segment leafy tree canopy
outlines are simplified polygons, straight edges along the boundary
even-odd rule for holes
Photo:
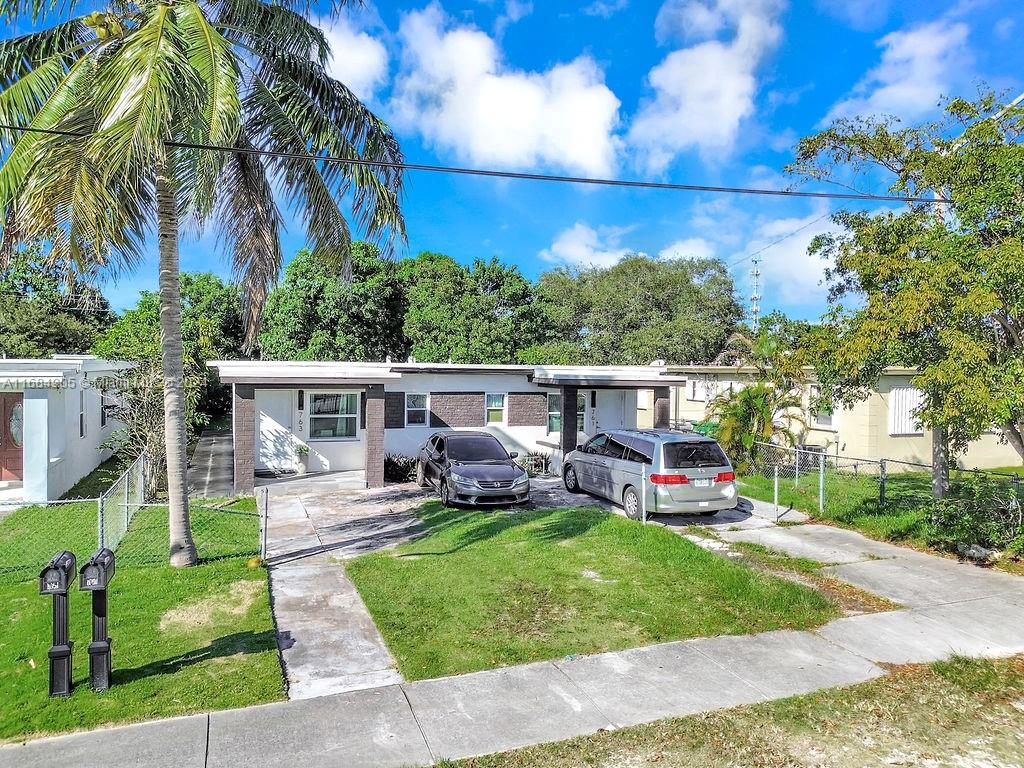
[[[887,174],[892,192],[919,196],[935,192],[952,202],[946,205],[920,205],[878,214],[842,212],[835,217],[844,232],[819,237],[811,248],[832,261],[829,279],[835,307],[824,326],[810,337],[820,377],[842,401],[863,398],[886,364],[913,366],[921,371],[912,380],[927,396],[919,415],[924,424],[944,431],[953,450],[960,450],[995,423],[1018,452],[1024,457],[1024,147],[1019,143],[1024,129],[1024,108],[1003,106],[991,93],[972,102],[958,99],[948,102],[942,122],[903,129],[890,120],[845,120],[800,142],[792,170],[806,177],[845,181],[853,174]]]
[[[346,275],[342,265],[316,258],[307,250],[303,250],[285,268],[284,279],[269,295],[259,342],[263,358],[282,360],[345,360],[382,361],[388,356],[403,361],[410,351],[403,330],[406,309],[405,282],[395,261],[382,257],[375,246],[365,243],[354,243],[350,262],[350,274]]]
[[[44,253],[41,244],[36,243],[14,253],[0,272],[0,355],[25,358],[47,357],[57,353],[70,354],[87,352],[101,332],[113,322],[114,316],[106,299],[92,283],[89,275],[69,274],[55,266]]]

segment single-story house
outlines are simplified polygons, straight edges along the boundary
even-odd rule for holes
[[[921,426],[913,416],[922,401],[923,393],[910,384],[916,370],[909,368],[892,367],[885,370],[874,389],[865,400],[856,403],[851,407],[838,407],[831,410],[812,409],[812,405],[819,399],[812,368],[807,369],[808,385],[801,394],[807,429],[798,437],[801,444],[824,447],[829,454],[858,458],[894,460],[922,464],[931,464],[932,433]],[[711,365],[668,366],[671,374],[688,379],[685,385],[673,387],[671,394],[671,418],[674,423],[702,421],[710,416],[710,402],[718,395],[756,381],[757,369],[747,366]],[[972,443],[965,453],[955,457],[960,468],[994,468],[1021,464],[1021,458],[1011,446],[1000,439],[998,431],[993,430]],[[901,467],[894,465],[889,468],[897,472]]]
[[[670,387],[684,385],[685,378],[671,375],[664,366],[559,366],[333,362],[215,361],[209,364],[233,393],[234,490],[238,493],[251,493],[257,473],[289,473],[298,470],[303,459],[309,471],[363,471],[368,488],[384,485],[384,454],[414,456],[430,434],[439,430],[479,429],[494,433],[510,451],[547,454],[558,468],[561,456],[601,429],[669,426]]]
[[[48,359],[0,359],[0,501],[12,503],[55,500],[111,455],[111,450],[99,448],[117,425],[107,416],[103,394],[97,386],[98,380],[113,376],[128,364],[102,360],[86,355],[56,355]]]

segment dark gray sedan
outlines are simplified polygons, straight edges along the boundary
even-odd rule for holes
[[[529,501],[530,487],[529,478],[525,470],[513,461],[519,455],[515,452],[509,453],[495,437],[489,433],[464,431],[433,434],[421,448],[417,458],[416,479],[421,488],[431,485],[438,489],[442,504],[493,505],[522,503]]]

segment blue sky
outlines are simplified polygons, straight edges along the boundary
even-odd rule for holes
[[[437,0],[429,3],[379,3],[339,18],[322,20],[336,54],[331,69],[394,126],[408,160],[518,170],[712,184],[781,187],[791,182],[781,174],[797,138],[827,124],[835,116],[891,113],[912,124],[934,117],[941,96],[974,94],[980,82],[1015,95],[1024,87],[1023,12],[1015,0],[962,0],[956,3],[874,0],[586,0],[571,2],[512,0]],[[530,278],[555,265],[611,264],[627,252],[721,257],[729,263],[743,294],[749,293],[749,254],[800,228],[800,232],[763,252],[763,311],[779,308],[797,317],[817,318],[824,309],[823,264],[805,254],[808,241],[831,226],[827,214],[843,204],[818,201],[573,186],[409,173],[404,207],[409,233],[408,254],[430,249],[466,262],[491,255],[515,264]],[[116,308],[133,304],[138,290],[155,286],[156,264],[148,263],[107,290]],[[227,272],[210,238],[183,244],[183,269]],[[301,227],[292,224],[284,242],[289,258],[303,243]]]

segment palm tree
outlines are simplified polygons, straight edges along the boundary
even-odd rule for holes
[[[806,423],[800,413],[802,403],[799,396],[765,382],[758,382],[729,393],[724,393],[713,400],[710,409],[711,417],[717,420],[716,438],[741,472],[748,472],[758,453],[758,443],[774,443],[792,446],[796,441],[794,424],[806,428]]]
[[[245,310],[250,345],[267,292],[278,275],[282,260],[279,233],[284,218],[277,200],[303,221],[313,254],[345,263],[352,237],[339,201],[350,202],[356,224],[369,237],[390,243],[406,235],[398,201],[401,193],[400,148],[390,128],[324,70],[330,51],[323,33],[286,0],[116,0],[109,11],[69,18],[49,28],[0,42],[0,123],[27,128],[32,132],[0,129],[0,217],[5,245],[40,237],[52,243],[51,261],[73,272],[96,266],[116,272],[137,266],[155,221],[158,247],[171,563],[184,566],[197,562],[188,517],[178,247],[182,220],[199,230],[213,227],[246,294]],[[0,0],[0,15],[46,21],[45,0]],[[369,161],[382,165],[331,164],[311,161],[308,152]],[[230,147],[232,152],[211,151],[195,145]]]
[[[792,348],[781,335],[763,326],[753,336],[742,332],[735,332],[728,337],[722,350],[713,362],[720,365],[736,364],[753,367],[757,372],[757,379],[774,383],[784,390],[791,390],[804,382],[806,378],[803,369],[804,355],[801,350]]]

